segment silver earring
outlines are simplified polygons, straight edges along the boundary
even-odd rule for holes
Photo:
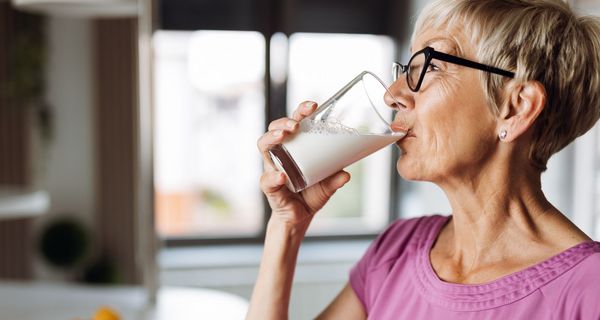
[[[499,135],[500,140],[504,140],[507,136],[507,131],[505,130],[501,130],[501,131]]]

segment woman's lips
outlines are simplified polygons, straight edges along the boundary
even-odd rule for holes
[[[400,139],[403,140],[409,138],[415,138],[416,136],[412,130],[408,130],[404,138],[405,139]]]
[[[395,132],[408,132],[411,130],[403,126],[398,123],[393,123],[390,125],[390,129]]]
[[[399,146],[400,146],[401,143],[407,139],[414,138],[416,138],[416,136],[410,129],[405,136],[406,137],[404,137],[396,142],[395,144]]]

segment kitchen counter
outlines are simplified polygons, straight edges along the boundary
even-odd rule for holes
[[[161,288],[158,292],[156,305],[149,305],[146,292],[142,287],[134,286],[89,286],[57,283],[19,282],[0,281],[0,319],[39,320],[90,320],[101,307],[107,307],[117,312],[122,320],[166,320],[209,319],[214,320],[243,319],[249,303],[243,298],[227,293],[210,289],[173,287]]]

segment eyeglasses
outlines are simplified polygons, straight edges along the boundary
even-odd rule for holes
[[[430,71],[435,71],[429,68],[435,68],[436,66],[431,63],[432,59],[435,59],[463,66],[501,75],[507,77],[514,78],[514,73],[509,71],[504,70],[472,61],[448,54],[437,51],[431,47],[425,47],[425,48],[417,52],[412,56],[407,65],[403,65],[398,63],[393,63],[392,73],[394,82],[400,78],[401,74],[406,73],[407,77],[407,83],[410,89],[414,92],[418,92],[422,84],[425,74]]]

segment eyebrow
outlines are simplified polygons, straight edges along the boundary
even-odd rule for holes
[[[450,50],[445,53],[451,54],[455,54],[461,56],[462,56],[463,52],[458,42],[453,39],[451,39],[447,37],[435,37],[433,38],[428,40],[424,43],[423,48],[430,46],[432,46],[432,44],[441,42],[442,43],[448,44]],[[409,49],[412,54],[412,44]]]

